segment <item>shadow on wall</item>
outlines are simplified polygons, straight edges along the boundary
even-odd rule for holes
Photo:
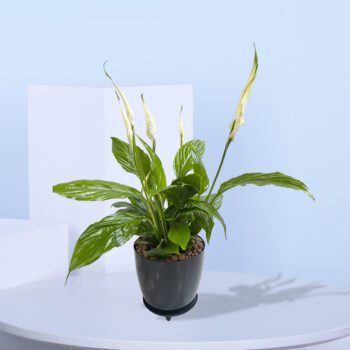
[[[296,283],[298,278],[284,279],[279,273],[277,276],[266,279],[258,283],[251,285],[236,285],[229,288],[229,293],[225,294],[211,294],[201,293],[199,296],[198,306],[188,313],[178,317],[178,319],[190,319],[207,318],[215,316],[239,311],[264,305],[288,302],[292,303],[293,301],[307,298],[331,295],[350,295],[350,291],[332,292],[327,291],[321,292],[326,286],[318,282],[306,284]]]

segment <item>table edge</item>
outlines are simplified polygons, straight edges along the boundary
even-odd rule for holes
[[[213,348],[223,350],[263,349],[265,350],[269,349],[294,348],[305,346],[309,346],[332,341],[350,336],[350,326],[341,327],[325,331],[284,337],[272,338],[262,338],[250,340],[209,341],[190,341],[186,342],[142,341],[102,339],[83,337],[75,337],[57,334],[53,334],[26,329],[5,323],[0,321],[0,331],[16,336],[27,339],[50,344],[80,348],[114,350],[163,350],[165,346],[170,350],[177,350],[179,346],[183,349],[195,349],[208,350]]]

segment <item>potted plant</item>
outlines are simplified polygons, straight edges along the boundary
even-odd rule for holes
[[[155,122],[142,94],[141,96],[150,144],[137,135],[131,106],[123,92],[108,73],[104,63],[104,72],[113,85],[126,129],[127,142],[112,136],[112,151],[116,160],[124,170],[137,176],[140,181],[140,189],[115,182],[99,180],[78,180],[53,186],[53,192],[65,197],[81,201],[93,201],[120,200],[113,204],[114,212],[89,226],[81,235],[76,244],[71,259],[67,279],[72,271],[93,263],[105,253],[124,244],[135,236],[134,251],[137,273],[145,304],[154,313],[170,317],[187,311],[193,307],[197,299],[197,290],[200,280],[205,248],[205,240],[198,235],[204,230],[206,242],[209,244],[215,220],[221,224],[226,236],[226,225],[219,212],[225,192],[235,187],[251,184],[259,186],[274,185],[302,191],[314,199],[308,188],[303,182],[279,172],[265,173],[246,173],[227,180],[215,189],[218,178],[228,150],[236,135],[238,129],[244,122],[244,112],[258,69],[258,57],[255,49],[253,66],[247,83],[241,95],[233,122],[230,125],[230,129],[215,177],[210,184],[202,159],[205,148],[205,141],[197,140],[184,141],[184,129],[180,109],[179,124],[180,146],[174,158],[175,179],[168,183],[161,161],[157,155]]]

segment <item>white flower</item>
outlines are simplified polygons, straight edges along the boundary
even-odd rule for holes
[[[154,143],[156,139],[156,126],[155,121],[144,99],[143,94],[141,94],[141,98],[142,100],[144,113],[146,121],[146,133],[149,139]]]
[[[129,119],[126,114],[126,113],[121,104],[120,98],[117,92],[115,91],[116,96],[118,100],[118,102],[123,119],[127,135],[128,140],[130,144],[132,144],[133,134],[132,126],[131,125]]]
[[[253,66],[251,71],[246,85],[241,95],[236,111],[234,120],[231,122],[230,127],[230,131],[229,140],[233,140],[237,131],[240,126],[244,124],[244,115],[246,104],[250,94],[253,85],[255,80],[258,68],[258,59],[256,50],[254,45],[254,59]]]
[[[129,102],[126,97],[122,90],[119,87],[113,80],[112,78],[107,71],[106,68],[107,61],[105,61],[103,66],[104,72],[105,74],[112,83],[114,86],[116,90],[118,98],[118,101],[120,101],[119,99],[119,95],[123,102],[127,118],[129,119],[129,122],[132,128],[134,125],[134,115]]]

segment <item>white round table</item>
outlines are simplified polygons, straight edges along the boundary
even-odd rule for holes
[[[59,344],[71,348],[94,349],[143,350],[207,350],[226,350],[294,348],[334,340],[350,334],[350,291],[329,288],[316,283],[306,283],[293,279],[286,279],[280,276],[268,278],[244,274],[207,272],[203,274],[197,305],[186,314],[174,317],[169,323],[162,317],[153,314],[144,307],[135,272],[99,275],[80,275],[71,277],[65,289],[63,278],[42,281],[0,291],[0,330],[18,336],[54,344]]]

